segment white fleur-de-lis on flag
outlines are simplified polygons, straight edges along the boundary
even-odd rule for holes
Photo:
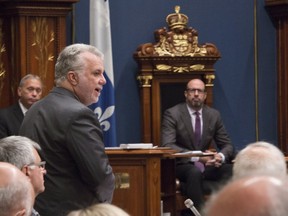
[[[109,121],[107,120],[114,114],[115,106],[110,106],[108,107],[107,107],[102,116],[102,109],[101,107],[97,107],[94,109],[94,113],[97,115],[101,126],[104,131],[108,131],[110,129],[111,125]]]

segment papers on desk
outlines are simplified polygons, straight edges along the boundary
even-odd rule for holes
[[[216,153],[210,152],[204,152],[200,151],[196,150],[198,151],[191,151],[183,152],[179,152],[172,155],[179,156],[211,156],[215,154]]]
[[[129,143],[127,144],[120,144],[120,149],[149,149],[153,148],[153,144],[151,143]]]

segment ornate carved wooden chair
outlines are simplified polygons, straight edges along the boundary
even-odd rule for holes
[[[170,14],[165,18],[168,25],[168,29],[165,27],[158,29],[154,32],[156,42],[152,43],[145,43],[140,45],[134,54],[134,58],[137,62],[139,67],[138,79],[139,83],[142,114],[142,142],[151,143],[160,147],[161,139],[161,120],[164,110],[176,104],[185,100],[184,96],[184,92],[187,82],[193,78],[199,78],[203,80],[206,86],[207,94],[206,104],[212,106],[213,100],[213,82],[215,78],[215,72],[214,65],[220,57],[220,53],[215,45],[210,43],[199,44],[198,37],[198,33],[196,29],[187,26],[188,22],[188,17],[184,14],[180,13],[180,6],[175,6],[175,13]],[[170,197],[166,199],[164,195],[163,200],[164,203],[173,201],[175,206],[176,200],[176,194],[174,190],[174,200]]]

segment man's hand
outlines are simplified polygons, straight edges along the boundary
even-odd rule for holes
[[[212,155],[208,156],[204,156],[199,158],[199,161],[204,164],[207,165],[207,161],[208,162],[214,159],[214,153],[213,152],[209,151],[205,151],[205,153],[213,153]]]
[[[222,164],[222,156],[220,154],[216,153],[215,153],[210,160],[207,160],[205,164],[207,166],[211,166],[220,167]]]

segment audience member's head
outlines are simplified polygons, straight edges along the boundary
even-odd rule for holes
[[[0,161],[10,163],[14,165],[19,169],[27,176],[28,176],[33,186],[36,197],[40,193],[44,191],[45,187],[44,186],[44,174],[46,174],[46,171],[44,167],[45,162],[41,162],[41,160],[37,150],[40,150],[40,146],[37,143],[26,137],[20,136],[9,136],[0,140]]]
[[[250,144],[239,152],[236,157],[233,167],[233,179],[235,179],[251,175],[260,174],[270,175],[275,176],[283,177],[287,175],[287,167],[284,154],[275,146],[269,143],[265,142],[257,142]]]
[[[29,180],[21,171],[11,164],[3,162],[0,162],[0,216],[15,216],[13,215],[21,216],[30,216],[34,202],[34,192],[31,184]]]
[[[120,208],[112,204],[104,203],[100,203],[102,204],[96,204],[84,209],[74,211],[70,212],[67,216],[128,216],[130,215]]]
[[[20,102],[28,109],[36,102],[40,99],[41,99],[43,87],[42,82],[39,76],[31,74],[26,74],[21,80],[19,84],[18,90],[18,94]]]
[[[288,216],[288,185],[287,178],[281,178],[270,176],[260,175],[258,176],[251,176],[238,179],[231,182],[227,185],[223,187],[220,191],[213,195],[210,199],[206,204],[203,211],[205,216],[275,216]]]

